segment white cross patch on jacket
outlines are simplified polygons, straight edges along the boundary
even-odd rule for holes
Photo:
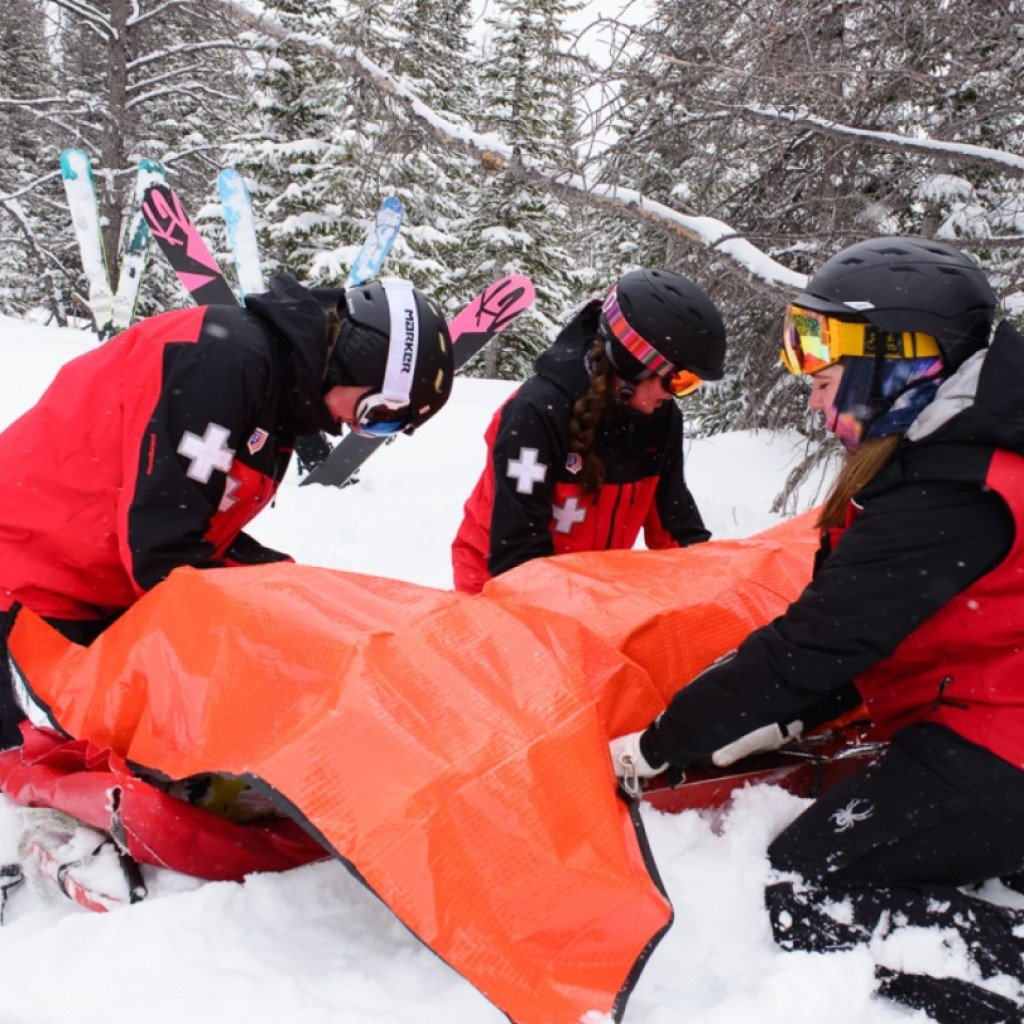
[[[190,463],[186,473],[188,477],[202,483],[209,483],[213,470],[218,470],[226,474],[230,470],[236,452],[226,446],[230,433],[228,429],[218,424],[210,422],[201,438],[187,429],[183,435],[176,452],[187,458]]]
[[[563,506],[552,504],[552,515],[555,521],[555,533],[569,534],[573,526],[585,522],[588,509],[579,507],[578,499],[574,496],[567,499]]]
[[[518,459],[509,459],[507,466],[507,476],[516,480],[516,491],[521,494],[533,494],[534,484],[543,482],[546,476],[547,466],[542,463],[538,462],[538,449],[530,447],[522,447]]]

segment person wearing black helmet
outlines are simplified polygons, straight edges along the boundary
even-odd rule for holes
[[[64,367],[36,405],[0,434],[0,749],[18,744],[21,713],[12,695],[4,640],[18,604],[34,610],[74,640],[85,644],[177,566],[204,568],[283,560],[289,556],[264,548],[242,529],[270,501],[284,476],[297,436],[348,428],[375,436],[414,429],[444,406],[453,385],[453,355],[445,319],[427,297],[402,280],[378,282],[347,290],[307,290],[286,274],[273,279],[268,293],[250,296],[246,305],[191,308],[148,319]]]
[[[739,648],[679,691],[665,712],[646,730],[615,739],[610,746],[615,772],[635,784],[671,765],[679,769],[704,758],[727,765],[744,755],[778,747],[805,728],[861,700],[888,746],[878,761],[820,798],[773,841],[768,852],[772,867],[785,874],[766,891],[774,938],[786,949],[822,952],[870,943],[874,951],[902,927],[938,927],[962,952],[972,982],[879,965],[879,991],[890,999],[925,1010],[943,1024],[1024,1020],[1022,1005],[1007,995],[1024,982],[1024,914],[960,888],[1000,876],[1018,887],[1024,872],[1024,338],[1005,320],[993,331],[997,298],[976,262],[947,245],[919,238],[880,238],[850,246],[826,262],[787,309],[781,358],[791,372],[811,376],[810,408],[821,412],[850,453],[820,514],[822,544],[813,581],[783,616],[749,636]]]
[[[478,593],[488,579],[532,559],[563,552],[632,547],[642,527],[648,548],[668,548],[704,541],[710,537],[683,477],[683,419],[675,399],[691,393],[705,380],[722,379],[726,334],[719,312],[703,290],[683,276],[666,270],[638,270],[623,275],[602,300],[588,303],[536,362],[536,373],[496,413],[487,432],[488,464],[465,506],[464,517],[452,548],[455,587],[463,592]]]

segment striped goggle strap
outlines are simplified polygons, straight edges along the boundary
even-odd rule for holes
[[[619,305],[616,287],[613,286],[604,301],[602,311],[614,338],[637,360],[651,373],[661,376],[675,371],[674,366],[629,325]]]

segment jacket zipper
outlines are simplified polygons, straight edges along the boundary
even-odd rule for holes
[[[636,485],[631,483],[617,486],[615,502],[613,506],[608,534],[605,547],[605,551],[611,549],[615,528],[615,521],[624,489],[627,487],[631,488],[629,503],[632,505],[634,501],[633,489]]]

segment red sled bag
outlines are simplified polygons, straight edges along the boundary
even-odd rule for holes
[[[23,746],[0,753],[0,790],[17,805],[58,809],[94,828],[107,833],[137,862],[170,869],[192,876],[215,881],[239,881],[252,872],[279,871],[327,858],[328,853],[293,820],[279,816],[241,824],[167,794],[131,772],[122,758],[108,749],[101,749],[85,740],[68,740],[52,730],[38,728],[26,722],[22,724]]]

